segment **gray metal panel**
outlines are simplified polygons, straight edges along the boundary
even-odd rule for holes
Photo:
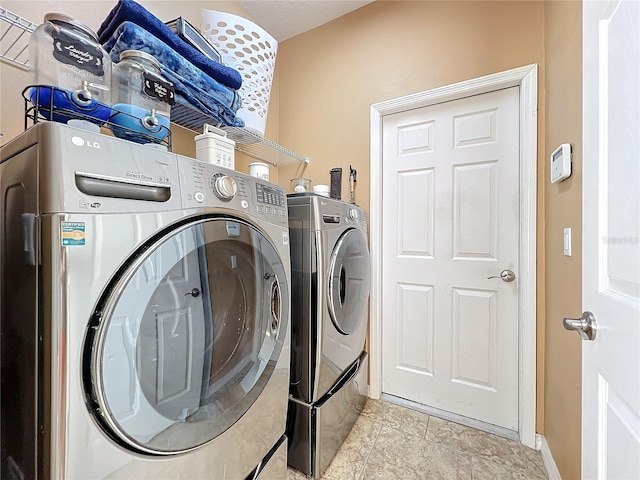
[[[366,386],[368,367],[367,353],[363,351],[350,369],[341,376],[329,393],[316,404],[306,404],[290,398],[289,406],[287,434],[290,438],[288,461],[289,465],[315,479],[319,479],[338,451],[357,420],[366,402],[366,397],[362,392]]]
[[[0,478],[42,478],[39,474],[42,468],[42,451],[46,449],[45,439],[42,433],[43,419],[43,393],[39,387],[38,379],[43,370],[42,345],[38,338],[42,335],[40,290],[39,225],[37,215],[38,190],[37,186],[38,154],[36,147],[32,147],[0,164],[0,384],[0,396],[2,404],[0,423]]]
[[[310,209],[308,205],[289,206],[289,233],[290,237],[292,278],[291,287],[291,310],[292,314],[291,331],[291,380],[290,393],[295,398],[308,402],[313,401],[315,380],[317,376],[316,369],[318,363],[319,345],[317,341],[319,327],[318,323],[317,302],[317,279],[316,242],[311,226]]]
[[[269,455],[258,468],[256,473],[257,475],[256,480],[287,480],[287,439],[284,435],[279,443],[270,453]]]
[[[315,445],[317,450],[314,460],[314,478],[319,478],[335,456],[357,420],[366,402],[366,396],[360,392],[361,385],[367,381],[367,355],[364,351],[358,359],[357,367],[354,371],[344,375],[339,383],[345,382],[328,399],[315,409],[316,413]]]
[[[43,361],[47,366],[42,374],[39,383],[44,392],[43,427],[46,442],[42,454],[45,460],[43,470],[43,478],[66,478],[66,465],[64,461],[67,450],[67,416],[59,413],[67,411],[68,399],[66,392],[69,379],[75,376],[67,370],[68,343],[67,336],[71,325],[69,312],[71,302],[68,286],[68,261],[67,250],[60,247],[60,225],[65,215],[42,215],[40,236],[41,248],[41,290],[43,329]],[[87,315],[76,319],[80,323],[79,327],[84,330],[89,315]],[[88,287],[85,292],[90,294]]]
[[[288,454],[287,462],[290,466],[308,475],[313,471],[313,456],[315,453],[313,441],[313,433],[315,428],[312,421],[313,405],[300,402],[290,398],[287,419],[287,429],[286,434],[289,439]]]

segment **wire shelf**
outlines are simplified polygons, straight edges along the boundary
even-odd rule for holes
[[[30,70],[28,54],[28,44],[31,33],[36,29],[38,25],[10,11],[3,7],[0,7],[0,60],[15,66],[24,70]]]
[[[143,128],[135,129],[127,127],[127,125],[142,125],[141,119],[130,114],[102,104],[95,110],[105,114],[101,119],[90,113],[83,112],[76,109],[65,108],[55,104],[60,100],[60,93],[64,99],[68,92],[57,87],[42,85],[28,86],[21,92],[25,103],[25,129],[29,128],[29,120],[34,125],[43,121],[57,121],[65,123],[71,120],[83,120],[99,127],[108,128],[118,137],[141,144],[152,144],[159,145],[171,152],[171,132],[169,128],[159,125],[146,134]]]
[[[236,149],[253,157],[271,163],[276,166],[291,163],[295,161],[301,162],[305,164],[309,164],[311,158],[302,156],[286,148],[247,129],[234,127],[221,127],[226,131],[228,137],[236,142]]]
[[[311,158],[302,156],[248,129],[223,125],[196,109],[182,104],[175,104],[171,110],[171,119],[172,123],[197,132],[202,133],[204,124],[206,123],[225,130],[228,138],[236,142],[236,150],[260,160],[268,162],[275,166],[300,162],[308,165]]]

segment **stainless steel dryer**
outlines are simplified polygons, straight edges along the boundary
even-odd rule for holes
[[[290,465],[318,479],[334,456],[357,418],[365,402],[367,366],[364,350],[367,327],[370,280],[370,262],[367,241],[367,230],[364,212],[360,207],[337,200],[312,194],[293,194],[288,196],[288,202],[292,271],[292,332],[291,379],[287,434],[290,442],[288,460]]]
[[[289,374],[289,295],[290,275],[286,198],[282,189],[240,173],[126,141],[54,123],[39,123],[0,150],[0,223],[1,451],[2,479],[205,479],[286,478],[286,445],[285,428]]]

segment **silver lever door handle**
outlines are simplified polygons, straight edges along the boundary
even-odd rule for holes
[[[491,276],[486,278],[489,279],[499,278],[505,282],[512,282],[514,281],[516,277],[514,272],[510,270],[506,269],[501,272],[499,276]]]
[[[597,323],[594,315],[588,311],[584,311],[580,319],[564,318],[563,321],[563,325],[566,330],[573,330],[577,331],[583,340],[589,340],[593,341],[596,337],[597,331]]]

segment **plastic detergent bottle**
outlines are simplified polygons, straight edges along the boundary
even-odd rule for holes
[[[120,53],[120,62],[114,65],[112,81],[112,97],[115,114],[110,120],[112,130],[115,135],[138,143],[160,143],[168,136],[170,123],[170,107],[175,101],[175,92],[172,83],[164,79],[161,74],[160,65],[154,57],[146,52],[134,50],[126,50]]]
[[[34,69],[34,88],[30,89],[29,96],[32,103],[37,106],[39,115],[49,120],[66,122],[70,119],[81,119],[101,124],[111,116],[110,101],[111,59],[98,41],[97,35],[90,28],[71,16],[59,13],[49,13],[44,16],[44,21],[31,35],[29,42],[30,55]]]

